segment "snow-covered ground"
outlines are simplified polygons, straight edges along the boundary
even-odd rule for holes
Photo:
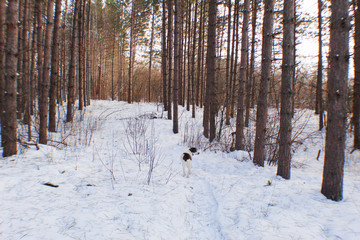
[[[172,121],[166,120],[161,107],[154,104],[128,104],[123,102],[93,101],[91,106],[72,124],[60,127],[59,132],[51,136],[50,146],[40,145],[39,151],[33,146],[27,149],[22,149],[19,155],[0,160],[0,239],[8,240],[19,239],[49,240],[58,239],[155,239],[184,239],[205,240],[227,239],[231,240],[248,239],[360,239],[360,152],[347,153],[344,183],[344,199],[340,202],[329,201],[320,193],[322,173],[325,132],[316,132],[318,118],[312,115],[303,134],[308,134],[309,138],[297,148],[294,154],[290,180],[284,180],[276,176],[276,167],[268,166],[263,168],[253,166],[248,153],[239,151],[228,153],[207,150],[194,157],[192,172],[189,178],[183,177],[179,156],[188,147],[182,142],[201,132],[201,119],[192,120],[190,113],[180,109],[180,134],[172,134]],[[320,149],[320,160],[315,160]]]

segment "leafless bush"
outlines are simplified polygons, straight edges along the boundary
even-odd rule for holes
[[[139,172],[142,168],[142,165],[146,165],[148,170],[147,175],[147,184],[150,184],[153,174],[154,169],[160,164],[163,159],[163,155],[161,153],[157,144],[158,138],[155,129],[154,119],[146,115],[138,117],[129,119],[126,123],[126,131],[127,141],[124,141],[124,148],[129,154],[133,155],[138,164]]]

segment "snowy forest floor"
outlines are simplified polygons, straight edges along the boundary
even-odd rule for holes
[[[295,150],[292,161],[291,180],[285,180],[276,176],[276,167],[267,165],[263,168],[254,166],[251,160],[252,152],[237,151],[229,153],[216,151],[204,143],[200,150],[200,155],[194,155],[192,173],[189,178],[183,177],[180,156],[190,142],[198,144],[207,140],[201,139],[201,111],[195,120],[191,118],[191,113],[180,107],[180,134],[172,134],[172,121],[166,120],[161,107],[155,104],[129,104],[122,102],[95,101],[81,114],[77,113],[74,123],[68,125],[59,120],[59,131],[50,135],[50,146],[40,145],[39,151],[33,145],[28,148],[21,147],[18,155],[0,160],[0,239],[6,240],[21,239],[62,239],[155,239],[231,240],[248,239],[360,239],[360,151],[350,154],[351,139],[347,140],[344,186],[344,199],[340,202],[329,201],[320,193],[322,174],[325,132],[316,132],[318,116],[311,114],[300,121],[307,122],[306,127],[300,132],[307,138]],[[320,158],[316,159],[320,149]],[[26,130],[19,128],[20,133]]]

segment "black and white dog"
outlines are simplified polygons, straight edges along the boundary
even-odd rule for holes
[[[183,176],[189,177],[189,176],[191,172],[192,160],[192,156],[195,155],[200,154],[198,153],[196,148],[193,147],[183,153],[181,156],[182,165],[183,169]],[[186,175],[185,171],[185,166],[188,170]]]

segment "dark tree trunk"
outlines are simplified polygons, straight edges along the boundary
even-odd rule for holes
[[[151,19],[151,29],[150,44],[149,49],[150,47],[149,56],[149,62],[148,79],[148,101],[151,102],[151,90],[152,74],[152,70],[153,52],[154,39],[155,23],[155,6],[152,5],[151,8],[152,8]]]
[[[330,66],[327,86],[328,92],[328,114],[325,150],[323,177],[321,193],[331,200],[340,201],[343,197],[344,154],[346,134],[345,135],[347,114],[346,107],[348,73],[349,59],[349,41],[350,19],[348,13],[349,9],[349,5],[348,1],[336,0],[331,0],[331,7],[332,11],[330,21],[331,26],[330,31],[330,49],[329,60]]]
[[[56,0],[55,15],[54,21],[53,40],[52,45],[51,64],[50,87],[50,92],[49,97],[50,95],[49,112],[49,131],[51,132],[55,132],[56,130],[56,111],[57,87],[59,79],[59,29],[61,17],[61,10],[62,0]]]
[[[247,74],[248,66],[248,37],[249,15],[249,0],[244,0],[243,27],[242,26],[241,52],[240,73],[239,80],[238,105],[237,111],[236,128],[236,133],[235,150],[243,150],[244,148],[243,142],[244,134],[244,91]]]
[[[272,58],[272,50],[273,30],[273,26],[274,18],[273,20],[274,10],[274,0],[265,0],[265,5],[263,25],[262,57],[261,66],[261,79],[257,104],[256,132],[255,138],[254,151],[254,156],[253,160],[254,164],[260,166],[264,166],[265,154],[266,131],[268,95],[268,83],[270,79],[270,75]]]
[[[43,64],[44,56],[43,35],[43,11],[42,13],[43,5],[43,1],[39,0],[35,0],[35,5],[34,9],[35,13],[36,29],[36,33],[37,41],[36,39],[37,47],[36,66],[37,74],[34,75],[37,76],[37,88],[34,92],[34,100],[37,97],[35,96],[40,95],[43,76]],[[37,100],[40,101],[40,96],[39,96]],[[34,103],[35,104],[36,99]],[[40,102],[39,105],[40,107]]]
[[[4,66],[5,62],[5,54],[4,50],[5,42],[5,15],[6,1],[4,0],[0,0],[0,124],[4,121],[3,119],[4,99],[4,84],[5,70]],[[4,145],[3,144],[4,139],[3,137],[1,143],[0,141],[0,146]],[[3,131],[2,127],[1,129],[1,133]]]
[[[133,99],[133,76],[133,72],[134,58],[135,60],[134,53],[135,55],[134,51],[135,31],[135,18],[136,14],[135,9],[135,4],[133,0],[132,5],[131,15],[130,22],[130,29],[129,56],[129,60],[128,79],[128,103],[132,103]]]
[[[352,120],[354,127],[354,148],[356,149],[360,149],[360,0],[356,0],[355,21],[355,35],[354,60],[355,76],[354,80],[353,103],[353,116]]]
[[[22,60],[21,64],[22,64],[21,70],[22,68],[21,77],[21,94],[18,99],[22,102],[18,104],[19,113],[18,114],[22,116],[25,112],[28,104],[29,102],[29,98],[28,98],[30,91],[29,93],[30,88],[29,87],[30,83],[29,74],[29,40],[28,35],[29,29],[28,25],[29,13],[29,0],[24,0],[23,5],[23,15],[22,26],[23,24],[22,31],[22,39],[21,37],[22,45],[22,59],[18,59],[18,61]],[[25,117],[24,118],[24,123],[29,123],[29,118]]]
[[[211,142],[215,139],[216,127],[215,123],[215,119],[217,112],[216,86],[216,30],[217,8],[217,0],[209,0],[209,10],[208,29],[208,33],[207,60],[207,84],[208,92],[207,90],[208,95],[207,99],[208,103],[209,119],[209,141]]]
[[[83,37],[83,21],[84,15],[83,17],[84,0],[78,0],[80,1],[79,5],[78,18],[78,64],[78,72],[77,76],[78,82],[78,110],[83,110],[83,80],[84,82],[83,75],[83,67],[84,57],[82,43]]]
[[[174,0],[175,9],[174,16],[175,20],[174,33],[174,80],[173,101],[173,133],[177,134],[179,130],[178,127],[178,92],[179,68],[179,37],[180,39],[179,32],[180,25],[179,8],[179,0]]]
[[[202,106],[202,95],[200,94],[200,90],[202,93],[203,74],[203,70],[202,72],[203,66],[203,58],[204,50],[203,52],[204,46],[203,42],[204,36],[203,38],[204,34],[203,28],[204,24],[204,11],[205,5],[204,1],[200,1],[200,15],[199,30],[198,59],[197,69],[198,73],[197,78],[197,83],[195,93],[195,101],[197,106]]]
[[[279,155],[277,173],[280,176],[286,179],[290,179],[291,150],[291,134],[292,108],[291,104],[292,94],[292,84],[294,80],[295,58],[295,21],[295,0],[285,0],[284,3],[283,32],[283,57],[282,68],[281,91],[281,100],[280,121],[279,144]]]
[[[162,26],[161,45],[162,51],[161,55],[162,59],[161,66],[162,75],[163,85],[163,97],[164,109],[166,110],[168,109],[167,104],[167,52],[168,52],[166,44],[167,41],[166,36],[166,0],[163,0],[162,3]]]
[[[39,136],[39,143],[43,144],[47,144],[48,127],[49,93],[50,72],[51,64],[51,44],[54,16],[54,0],[49,0],[47,7],[47,20],[45,36],[44,57],[43,75],[42,80],[40,87],[39,106],[40,123]]]
[[[3,157],[14,155],[17,153],[17,118],[16,114],[17,108],[17,100],[16,98],[17,94],[16,84],[17,72],[17,68],[18,40],[18,0],[9,0],[8,3],[6,13],[6,33],[5,54],[5,71],[4,102],[2,127],[3,149]]]
[[[226,125],[230,125],[230,107],[229,103],[230,93],[230,58],[231,38],[231,2],[232,1],[228,0],[228,18],[227,41],[227,54],[226,59],[225,76],[226,92],[225,101],[226,115],[225,113],[226,117],[225,123]]]
[[[75,66],[76,56],[75,51],[76,47],[76,37],[78,29],[78,18],[79,4],[80,0],[76,0],[75,5],[73,19],[72,33],[71,37],[70,50],[69,74],[68,79],[68,96],[67,111],[67,115],[66,122],[72,122],[73,120],[73,113],[75,97]]]
[[[323,74],[322,69],[323,71],[322,50],[322,21],[322,13],[323,5],[322,0],[318,0],[318,31],[319,36],[318,45],[318,52],[319,50],[318,57],[318,64],[317,75],[316,94],[315,113],[320,115],[319,116],[319,130],[322,130],[323,126],[323,111],[322,82]]]
[[[246,87],[246,96],[245,103],[246,107],[245,122],[245,126],[248,127],[249,125],[250,111],[250,107],[253,107],[254,103],[255,87],[255,79],[254,74],[255,70],[255,56],[256,34],[256,29],[257,25],[256,22],[257,16],[258,0],[253,0],[252,7],[253,5],[252,14],[252,33],[251,48],[250,65],[249,76],[247,80]]]
[[[173,71],[172,67],[173,49],[173,29],[172,31],[173,25],[173,4],[172,0],[167,0],[168,6],[168,34],[167,38],[168,42],[168,48],[167,46],[168,52],[168,87],[167,85],[168,89],[167,88],[168,94],[168,104],[167,102],[168,110],[168,119],[171,120],[172,118],[172,97],[171,99],[172,93],[172,75]]]
[[[192,48],[191,65],[191,94],[192,112],[192,118],[195,118],[195,110],[196,106],[195,101],[195,63],[196,42],[196,37],[197,21],[198,3],[196,0],[195,5],[195,10],[193,32],[193,40],[192,44],[193,44]],[[187,100],[190,101],[190,99]]]

